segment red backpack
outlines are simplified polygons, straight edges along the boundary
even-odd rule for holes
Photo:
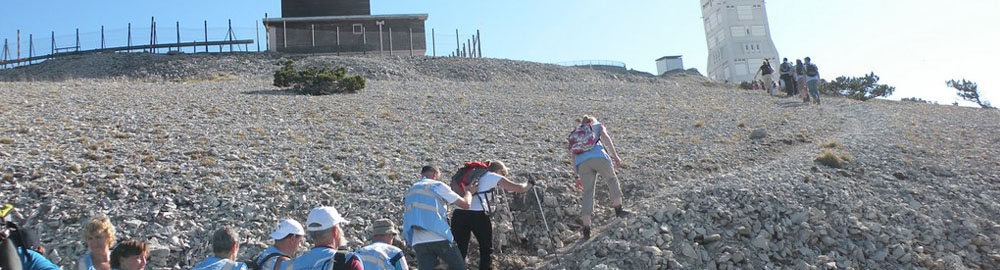
[[[452,177],[451,186],[452,190],[461,195],[465,193],[465,186],[471,186],[474,190],[469,192],[477,193],[475,189],[478,187],[478,180],[488,172],[487,167],[485,163],[476,161],[477,162],[466,162],[463,167],[458,169]]]
[[[599,141],[598,129],[594,126],[598,123],[592,123],[590,124],[584,124],[574,129],[569,135],[567,139],[568,141],[568,149],[575,155],[577,155],[590,150],[594,148]]]

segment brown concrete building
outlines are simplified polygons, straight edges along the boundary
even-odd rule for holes
[[[282,0],[282,18],[266,18],[264,22],[268,37],[268,48],[272,51],[295,53],[381,54],[386,55],[426,55],[425,21],[429,15],[424,14],[370,15],[370,0]]]

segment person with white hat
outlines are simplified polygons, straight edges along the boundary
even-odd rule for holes
[[[274,232],[268,234],[275,242],[258,256],[255,259],[250,265],[250,270],[278,270],[282,262],[289,260],[294,256],[299,246],[304,239],[305,231],[300,223],[292,219],[287,219],[278,224]]]
[[[351,270],[364,270],[363,265],[355,254],[338,250],[346,241],[344,232],[340,225],[348,223],[333,206],[312,208],[306,220],[306,230],[314,245],[310,251],[288,262],[282,264],[282,269],[301,270],[325,270],[329,269],[338,270],[342,269]]]
[[[372,243],[355,251],[361,259],[365,269],[368,270],[378,269],[383,270],[406,270],[408,267],[405,257],[401,249],[392,245],[395,236],[400,232],[395,228],[395,224],[390,219],[379,219],[374,222],[372,226]]]

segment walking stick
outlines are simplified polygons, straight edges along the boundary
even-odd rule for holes
[[[516,229],[514,221],[513,222],[514,216],[510,208],[508,198],[506,198],[506,191],[500,189],[502,193],[501,196],[502,197],[501,202],[505,207],[508,212],[509,216],[510,214],[511,231],[515,238],[516,237],[517,237]],[[498,251],[501,254],[503,254],[502,249],[502,245],[497,245]]]
[[[547,220],[542,207],[537,191],[537,187],[533,185],[532,188],[533,192],[536,197],[536,201],[539,207],[543,221],[543,223],[546,229],[548,237],[552,240],[554,241],[554,238],[552,237],[550,229],[547,223]],[[554,254],[557,261],[557,265],[561,265],[561,261],[560,261],[558,249],[557,249],[552,253]]]

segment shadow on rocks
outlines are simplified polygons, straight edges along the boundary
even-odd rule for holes
[[[241,92],[242,94],[251,95],[279,95],[277,96],[284,95],[299,95],[293,91],[283,90],[255,90],[253,91],[247,91]]]
[[[801,107],[802,106],[808,105],[809,104],[799,101],[789,101],[785,102],[776,102],[775,104],[780,107],[785,108]]]

